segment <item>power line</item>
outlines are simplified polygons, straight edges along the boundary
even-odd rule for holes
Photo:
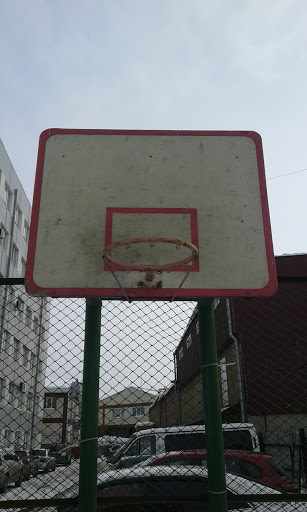
[[[288,173],[281,175],[276,176],[268,178],[267,177],[267,181],[270,180],[286,176],[298,173],[305,172],[307,171],[307,167],[306,169],[304,169]]]

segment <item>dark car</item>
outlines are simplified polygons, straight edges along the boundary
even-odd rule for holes
[[[208,473],[207,468],[194,466],[174,466],[170,467],[154,466],[138,467],[105,472],[98,476],[97,489],[98,506],[97,511],[106,512],[209,512],[208,495]],[[277,502],[280,492],[244,478],[228,473],[226,477],[227,494],[229,499],[228,510],[244,510],[244,512],[264,512],[268,510],[275,512],[305,512],[306,504],[273,502],[269,505],[261,503],[250,504],[242,494],[276,494]],[[56,498],[76,498],[79,493],[79,486],[77,484],[57,495]],[[58,512],[77,512],[78,504],[58,506]],[[99,503],[99,498],[118,500],[117,504],[108,505]],[[132,501],[138,499],[144,501],[144,497],[149,502],[137,504]]]
[[[63,465],[68,466],[71,464],[72,456],[72,449],[62,444],[55,444],[57,445],[52,445],[49,450],[49,455],[55,458],[56,464],[57,465]]]
[[[13,450],[7,449],[0,449],[0,489],[2,493],[5,493],[10,483],[14,483],[16,487],[20,487],[22,485],[23,477],[23,465],[18,456],[14,452]]]
[[[142,467],[138,466],[126,469],[109,471],[99,475],[97,481],[97,512],[209,512],[208,493],[208,473],[207,468],[194,466],[150,466]],[[250,512],[306,512],[306,503],[287,503],[280,501],[280,492],[260,484],[226,472],[226,485],[228,500],[228,510]],[[77,483],[53,497],[57,499],[71,499],[72,503],[57,506],[57,512],[78,512],[78,506],[79,484]],[[270,500],[269,508],[265,503],[250,503],[245,499],[246,494],[276,495],[276,502]],[[35,512],[45,512],[45,508],[34,508]],[[22,511],[29,512],[29,508]],[[109,504],[104,503],[109,500]]]

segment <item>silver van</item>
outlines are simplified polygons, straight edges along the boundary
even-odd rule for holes
[[[151,456],[173,451],[197,450],[206,448],[205,425],[195,425],[193,426],[181,426],[165,428],[146,429],[133,434],[127,441],[114,455],[110,462],[114,464],[116,468],[120,468],[129,467],[144,461]],[[231,423],[222,425],[224,445],[224,449],[246,450],[250,451],[259,452],[260,450],[259,440],[254,425],[247,423]]]

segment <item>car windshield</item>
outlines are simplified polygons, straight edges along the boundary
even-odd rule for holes
[[[27,452],[25,451],[18,451],[20,450],[16,451],[16,454],[17,456],[22,458],[27,457]]]
[[[115,464],[121,458],[123,454],[123,452],[128,450],[127,446],[130,446],[134,440],[134,439],[128,443],[126,443],[122,446],[109,458],[111,462]]]
[[[175,457],[163,461],[159,464],[161,465],[168,466],[178,466],[195,465],[205,467],[207,467],[207,462],[204,458],[198,457],[185,457],[179,458],[181,457],[175,458]]]
[[[183,495],[202,496],[207,494],[207,483],[204,479],[174,478],[155,478],[153,477],[149,479],[140,479],[133,482],[119,482],[112,485],[98,487],[97,495],[100,497],[105,496],[149,496],[166,496]]]
[[[183,451],[188,449],[190,450],[201,449],[205,449],[206,445],[206,437],[204,433],[200,432],[191,432],[187,433],[170,433],[165,436],[165,452],[176,451]]]
[[[65,450],[65,446],[63,445],[57,445],[55,446],[51,446],[50,450],[50,454],[51,452],[54,453],[59,452],[63,450]]]
[[[16,460],[14,455],[12,454],[4,454],[3,459],[4,457],[4,460],[8,461],[12,460]]]
[[[35,456],[46,456],[46,451],[43,449],[36,449],[38,450],[33,450],[32,452],[34,457]]]
[[[245,450],[253,451],[253,446],[251,436],[249,430],[233,430],[227,431],[227,430],[223,432],[224,450],[228,449]]]

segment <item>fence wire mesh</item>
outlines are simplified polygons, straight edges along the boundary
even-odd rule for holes
[[[98,499],[123,500],[110,510],[164,510],[173,511],[208,510],[206,500],[208,483],[203,389],[201,372],[197,302],[136,302],[102,301],[100,370],[97,436]],[[226,475],[229,509],[264,510],[255,500],[265,501],[265,510],[277,511],[304,510],[306,505],[299,502],[306,498],[307,451],[306,396],[306,281],[280,280],[278,293],[272,298],[216,299],[214,303]],[[41,510],[77,510],[77,503],[65,507],[52,502],[42,504],[40,500],[78,498],[80,426],[82,412],[82,384],[84,345],[85,299],[52,299],[29,297],[23,287],[12,284],[1,288],[0,405],[0,509],[27,510],[39,505]],[[159,501],[149,505],[131,504],[136,497]],[[172,503],[178,496],[194,501]],[[97,510],[109,510],[107,505],[98,505]],[[249,503],[246,495],[255,495]]]

